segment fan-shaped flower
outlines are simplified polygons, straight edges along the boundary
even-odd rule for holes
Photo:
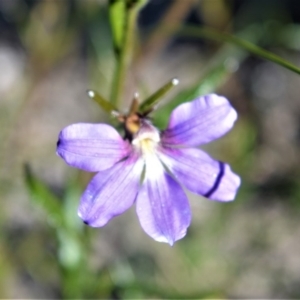
[[[213,159],[204,152],[196,147],[214,140],[222,136],[231,129],[238,115],[226,98],[214,94],[210,94],[180,105],[172,112],[167,128],[161,132],[153,126],[149,119],[136,113],[125,118],[125,123],[126,138],[122,138],[114,128],[105,124],[88,124],[82,123],[71,125],[61,131],[57,147],[57,153],[71,166],[92,172],[98,172],[88,185],[81,198],[78,214],[87,225],[94,227],[101,227],[114,217],[121,214],[136,203],[136,211],[141,225],[145,232],[157,241],[166,242],[171,245],[176,241],[184,237],[191,220],[191,215],[189,203],[180,183],[190,191],[213,200],[226,202],[234,199],[241,179],[231,171],[229,165]]]

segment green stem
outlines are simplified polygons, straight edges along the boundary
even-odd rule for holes
[[[126,72],[129,66],[131,60],[132,52],[134,41],[134,35],[136,23],[138,8],[136,5],[131,5],[127,4],[126,10],[124,34],[123,41],[120,54],[118,58],[115,75],[113,79],[112,87],[111,92],[111,103],[116,106],[118,106],[123,89],[125,78]]]
[[[273,53],[263,49],[245,40],[243,40],[235,36],[225,33],[221,33],[213,29],[209,28],[203,28],[197,27],[189,26],[179,31],[179,33],[186,36],[197,37],[202,37],[208,39],[224,42],[227,42],[233,44],[242,48],[253,54],[270,61],[280,65],[300,75],[300,68],[285,60]]]

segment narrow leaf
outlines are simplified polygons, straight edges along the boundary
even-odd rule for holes
[[[109,15],[112,33],[114,46],[115,51],[117,56],[120,54],[121,48],[124,38],[124,32],[126,17],[126,1],[124,0],[110,0],[109,3]]]
[[[83,223],[81,219],[77,217],[77,213],[78,201],[80,198],[82,191],[78,176],[75,177],[70,179],[69,179],[67,183],[63,199],[63,203],[62,208],[66,225],[72,232],[81,232],[82,230]]]
[[[123,12],[117,12],[122,19],[122,34],[120,38],[121,39],[119,47],[119,51],[116,56],[116,67],[113,78],[112,82],[111,91],[111,102],[117,106],[122,95],[124,86],[126,79],[126,74],[132,59],[134,45],[136,41],[136,33],[138,12],[147,1],[145,0],[119,0],[125,3],[125,8],[122,7]],[[112,25],[115,21],[111,19],[112,27],[118,25]],[[110,3],[118,2],[118,0],[112,0]],[[121,28],[119,24],[117,28]]]
[[[28,189],[31,195],[31,200],[35,203],[39,205],[48,215],[56,226],[61,226],[65,223],[63,221],[62,208],[59,200],[41,180],[34,176],[28,164],[24,166],[25,178],[25,182]]]
[[[210,28],[189,26],[182,29],[179,33],[186,36],[197,37],[197,38],[202,37],[208,39],[224,42],[230,43],[242,48],[253,54],[257,56],[275,63],[284,67],[300,75],[300,68],[296,66],[288,61],[273,53],[263,49],[256,45],[248,41],[239,38],[239,37],[225,33],[222,33]]]

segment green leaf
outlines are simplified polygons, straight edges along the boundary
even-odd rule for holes
[[[25,182],[28,189],[31,195],[30,200],[31,198],[32,202],[40,206],[46,212],[53,223],[54,226],[59,226],[64,225],[63,215],[62,212],[62,208],[59,200],[42,181],[36,177],[35,177],[30,168],[27,164],[24,166],[25,178]]]
[[[239,38],[239,37],[225,33],[219,32],[211,28],[188,26],[180,31],[181,35],[199,38],[200,37],[212,40],[229,43],[244,49],[253,54],[257,56],[275,63],[284,67],[300,75],[300,69],[296,66],[288,61],[273,53],[263,49],[260,47],[248,41]]]
[[[276,34],[276,38],[280,41],[282,45],[293,50],[299,51],[300,49],[300,25],[296,24],[290,24],[286,25],[280,24],[279,28],[277,28]]]
[[[82,193],[82,187],[81,187],[78,175],[74,177],[70,178],[67,182],[67,183],[63,199],[63,203],[62,208],[66,225],[72,232],[81,233],[83,228],[83,223],[81,219],[77,216],[78,203]]]
[[[121,48],[124,38],[124,31],[126,19],[126,1],[124,0],[110,0],[109,3],[109,15],[112,33],[115,52],[116,52],[117,56],[120,54]]]
[[[82,260],[82,255],[83,253],[79,237],[76,233],[72,232],[72,231],[60,229],[59,231],[58,229],[58,236],[60,244],[59,245],[59,259],[61,264],[65,267],[69,269],[77,269],[80,264]]]
[[[110,3],[112,5],[117,3],[121,1],[125,4],[125,8],[119,4],[116,9],[115,18],[117,17],[122,18],[122,31],[119,23],[113,19],[111,19],[111,24],[112,28],[116,27],[121,34],[117,35],[118,39],[119,44],[117,55],[116,67],[113,78],[112,82],[111,91],[111,102],[117,106],[122,95],[128,69],[132,59],[133,51],[134,46],[136,41],[136,32],[138,12],[147,1],[146,0],[111,0]]]
[[[89,97],[95,101],[100,105],[103,110],[111,114],[112,115],[116,112],[118,112],[118,110],[113,104],[108,101],[98,93],[93,90],[88,90],[87,92]]]

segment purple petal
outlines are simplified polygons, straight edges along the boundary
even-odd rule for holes
[[[186,195],[178,183],[165,172],[162,165],[158,159],[156,159],[150,162],[146,162],[146,169],[145,180],[139,193],[137,199],[137,213],[142,227],[147,234],[157,241],[169,243],[171,246],[177,240],[183,238],[186,234],[187,228],[190,224],[191,216],[189,204]]]
[[[207,143],[220,137],[229,131],[237,118],[237,114],[226,98],[213,94],[203,96],[191,102],[185,103],[179,106],[172,112],[167,129],[163,133],[163,141],[165,144],[178,145],[196,146]]]
[[[215,160],[199,149],[193,149],[183,148],[179,149],[169,148],[162,148],[159,156],[163,162],[170,170],[177,179],[188,189],[193,192],[214,200],[223,201],[230,201],[234,199],[240,184],[240,178],[230,170],[230,166],[221,162]]]
[[[126,211],[134,202],[138,192],[140,179],[144,164],[143,160],[139,159],[135,156],[131,155],[128,159],[118,163],[109,169],[98,173],[92,180],[82,196],[78,211],[78,215],[82,218],[85,223],[93,227],[99,227],[103,226],[112,218]]]
[[[66,162],[68,164],[74,167],[93,172],[107,169],[128,155],[130,150],[130,147],[128,143],[124,141],[117,131],[111,126],[104,124],[90,124],[80,123],[71,125],[63,129],[60,133],[57,145],[57,154],[63,158]]]

